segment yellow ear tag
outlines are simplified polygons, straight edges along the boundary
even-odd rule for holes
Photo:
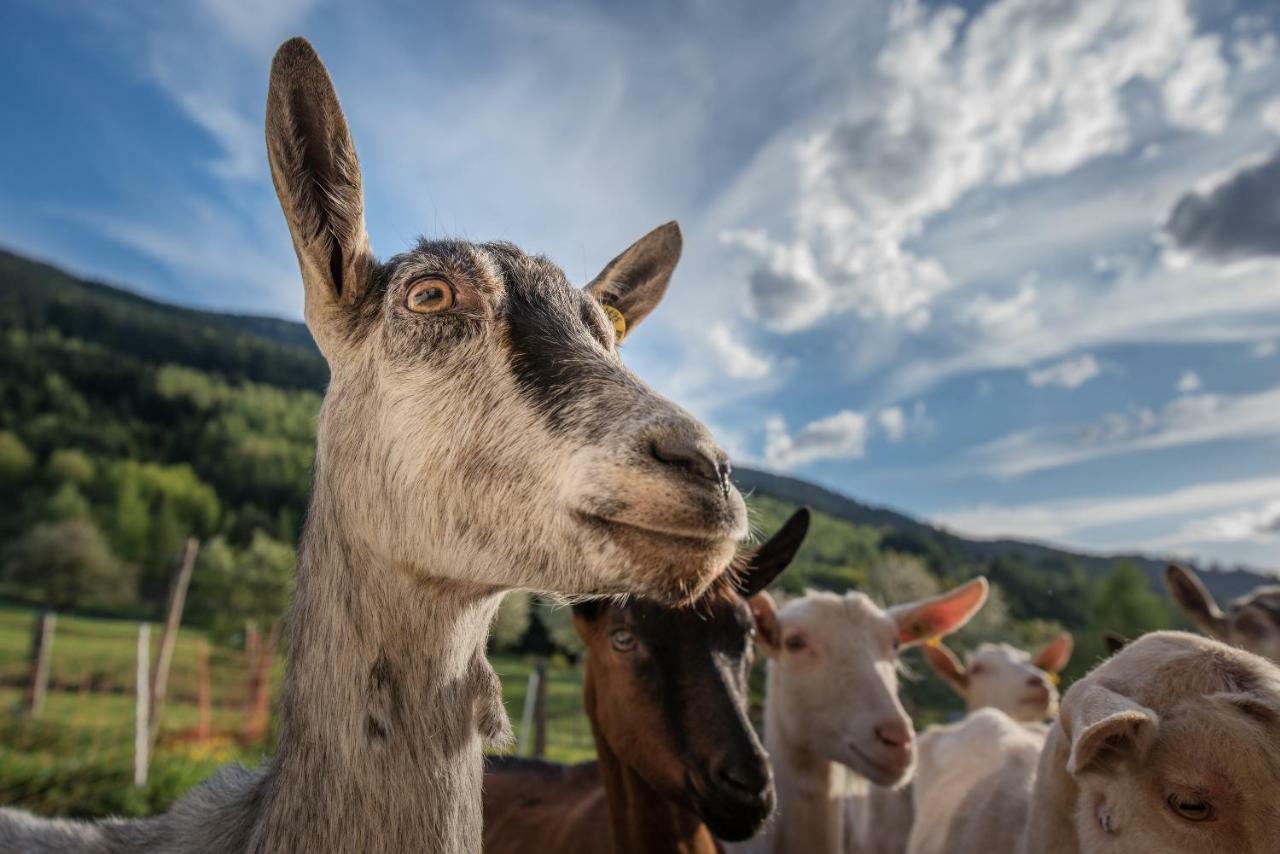
[[[1055,686],[1059,686],[1061,680],[1059,674],[1054,672],[1046,672],[1046,675],[1051,684]]]
[[[923,645],[934,648],[939,648],[941,645],[941,637],[936,635],[929,637],[923,641]]]
[[[627,328],[626,320],[622,312],[612,305],[603,304],[603,308],[606,314],[611,320],[616,336],[616,340],[621,341],[625,336]]]

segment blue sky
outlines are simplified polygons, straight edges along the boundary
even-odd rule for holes
[[[1094,550],[1135,549],[1280,568],[1280,15],[1272,4],[1204,0],[998,0],[950,5],[910,2],[479,3],[435,6],[408,2],[39,2],[0,2],[0,111],[0,244],[160,298],[209,308],[300,317],[301,288],[260,140],[267,68],[275,45],[294,33],[310,37],[333,73],[365,167],[369,227],[376,252],[389,256],[420,234],[509,239],[552,256],[581,282],[648,228],[675,217],[686,232],[686,253],[665,304],[625,346],[625,357],[642,375],[711,424],[738,459],[799,475],[976,535],[1016,534]]]

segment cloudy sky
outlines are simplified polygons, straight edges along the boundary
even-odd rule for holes
[[[1280,12],[1273,3],[1226,0],[1000,0],[954,4],[902,1],[468,4],[365,2],[41,3],[10,0],[0,5],[0,244],[165,299],[203,307],[300,317],[301,285],[265,165],[261,129],[267,66],[281,39],[303,33],[316,44],[335,78],[363,161],[374,250],[389,256],[420,234],[509,239],[554,257],[580,282],[648,228],[675,217],[684,227],[687,251],[665,304],[624,347],[628,362],[714,427],[735,456],[980,535],[1017,534],[1097,550],[1132,548],[1280,567]]]

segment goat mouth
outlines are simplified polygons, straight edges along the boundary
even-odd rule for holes
[[[773,812],[776,800],[775,790],[771,779],[759,793],[752,793],[742,789],[710,785],[698,775],[686,772],[686,792],[695,813],[701,818],[716,837],[724,841],[735,842],[743,841],[754,836]]]
[[[718,548],[731,538],[723,536],[691,533],[687,531],[675,531],[654,527],[641,525],[583,511],[577,511],[578,518],[588,526],[611,535],[616,534],[639,535],[645,539],[680,548],[704,550],[710,548]]]
[[[878,776],[887,781],[895,781],[901,778],[910,766],[910,752],[905,754],[906,760],[899,764],[888,764],[872,759],[869,754],[862,750],[855,744],[849,742],[848,747],[857,759],[864,763],[871,772],[867,776],[871,777]]]

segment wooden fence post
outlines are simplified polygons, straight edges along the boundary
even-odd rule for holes
[[[56,612],[46,609],[39,615],[34,626],[29,674],[24,706],[27,717],[37,718],[42,712],[46,697],[51,667],[52,649],[56,626]]]
[[[547,693],[548,659],[544,655],[537,659],[535,666],[535,671],[538,675],[538,680],[534,703],[534,727],[533,756],[537,758],[545,758],[546,748],[547,724]]]
[[[274,662],[274,653],[279,641],[281,622],[277,620],[272,623],[264,640],[261,636],[255,645],[257,650],[257,660],[250,663],[252,673],[250,681],[251,689],[249,701],[249,709],[242,734],[242,740],[248,744],[255,744],[263,740],[268,733],[270,712],[271,667]]]
[[[516,755],[528,755],[532,733],[536,699],[541,681],[539,669],[536,666],[530,670],[521,718],[520,730],[516,748]]]
[[[151,745],[155,745],[159,731],[162,710],[167,689],[167,681],[189,585],[199,545],[197,538],[188,537],[183,546],[170,585],[167,611],[151,686],[149,719],[150,727],[149,736]]]
[[[146,784],[148,772],[150,739],[149,713],[150,709],[150,693],[148,689],[149,666],[150,624],[142,623],[139,627],[137,654],[135,725],[134,785],[140,787]]]
[[[197,741],[204,744],[212,735],[212,717],[211,680],[208,643],[206,639],[200,638],[197,643],[196,653],[198,714],[197,729]]]

